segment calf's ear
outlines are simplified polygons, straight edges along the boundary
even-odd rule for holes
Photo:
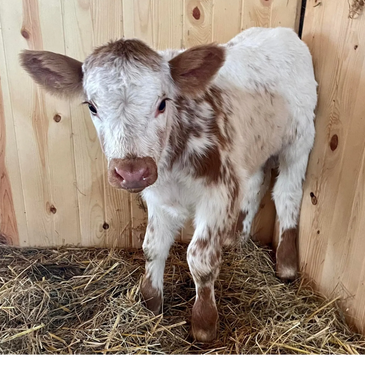
[[[63,55],[45,51],[38,51],[24,50],[20,55],[20,61],[22,66],[30,75],[37,84],[44,88],[48,92],[57,96],[70,98],[83,95],[82,79],[83,77],[82,67],[82,63],[72,58]]]
[[[170,70],[172,78],[179,89],[184,95],[190,96],[194,96],[198,95],[204,91],[223,64],[225,59],[225,51],[222,47],[212,44],[208,45],[198,46],[189,49],[181,53],[169,61]]]

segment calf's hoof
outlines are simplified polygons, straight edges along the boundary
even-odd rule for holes
[[[145,306],[156,315],[160,314],[162,309],[162,296],[160,291],[152,286],[152,283],[149,277],[144,276],[141,286],[141,292]]]
[[[218,313],[217,309],[215,305],[212,301],[205,301],[199,298],[194,305],[192,313],[192,335],[195,340],[199,342],[212,342],[216,338],[217,334]]]
[[[216,339],[217,331],[217,326],[216,324],[211,326],[205,326],[205,328],[198,326],[194,326],[192,323],[192,335],[195,340],[199,342],[206,343],[212,342]]]
[[[276,266],[276,275],[281,281],[286,282],[291,282],[297,279],[298,275],[298,273],[297,266],[295,265],[289,266],[281,265],[277,263]]]

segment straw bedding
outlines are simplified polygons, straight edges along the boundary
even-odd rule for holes
[[[269,250],[257,246],[252,242],[246,242],[225,250],[221,273],[216,284],[217,305],[220,314],[219,337],[213,344],[203,344],[192,341],[189,332],[189,321],[195,293],[193,282],[186,263],[186,246],[176,244],[171,251],[165,272],[164,315],[155,317],[141,304],[139,291],[140,277],[143,272],[144,260],[141,251],[94,249],[19,249],[0,244],[0,353],[7,354],[217,354],[350,354],[365,353],[365,340],[359,335],[352,333],[346,325],[335,300],[329,301],[318,296],[300,282],[285,285],[275,277]]]

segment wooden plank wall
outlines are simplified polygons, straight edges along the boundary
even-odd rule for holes
[[[340,295],[344,298],[341,303],[351,322],[356,324],[358,330],[365,334],[365,193],[365,14],[349,19],[349,5],[353,1],[341,0],[308,0],[303,32],[303,39],[309,46],[313,56],[319,95],[316,122],[316,140],[309,162],[302,206],[300,226],[300,250],[302,270],[314,281],[317,290],[331,297]]]
[[[18,55],[22,49],[43,49],[64,54],[83,60],[95,47],[110,40],[122,37],[138,37],[157,49],[187,47],[212,41],[225,42],[245,28],[253,26],[287,26],[297,29],[299,0],[78,0],[0,0],[0,74],[1,78],[0,103],[0,232],[4,233],[14,245],[29,246],[140,246],[146,222],[146,214],[138,197],[109,187],[106,178],[106,166],[87,108],[45,95],[32,81],[19,66]],[[255,225],[259,239],[270,241],[275,213],[267,195]],[[188,241],[192,231],[188,228],[182,232],[182,239]]]

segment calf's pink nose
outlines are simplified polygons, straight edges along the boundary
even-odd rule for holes
[[[115,167],[115,171],[117,175],[121,178],[123,183],[125,186],[132,185],[139,182],[144,181],[150,176],[149,171],[147,167],[140,167],[136,169],[131,170],[133,166],[131,165],[129,170],[124,170],[118,167]]]
[[[151,185],[157,180],[157,165],[151,157],[142,157],[139,158],[113,159],[110,161],[108,179],[110,184],[115,187],[125,189],[131,192],[139,192]]]

